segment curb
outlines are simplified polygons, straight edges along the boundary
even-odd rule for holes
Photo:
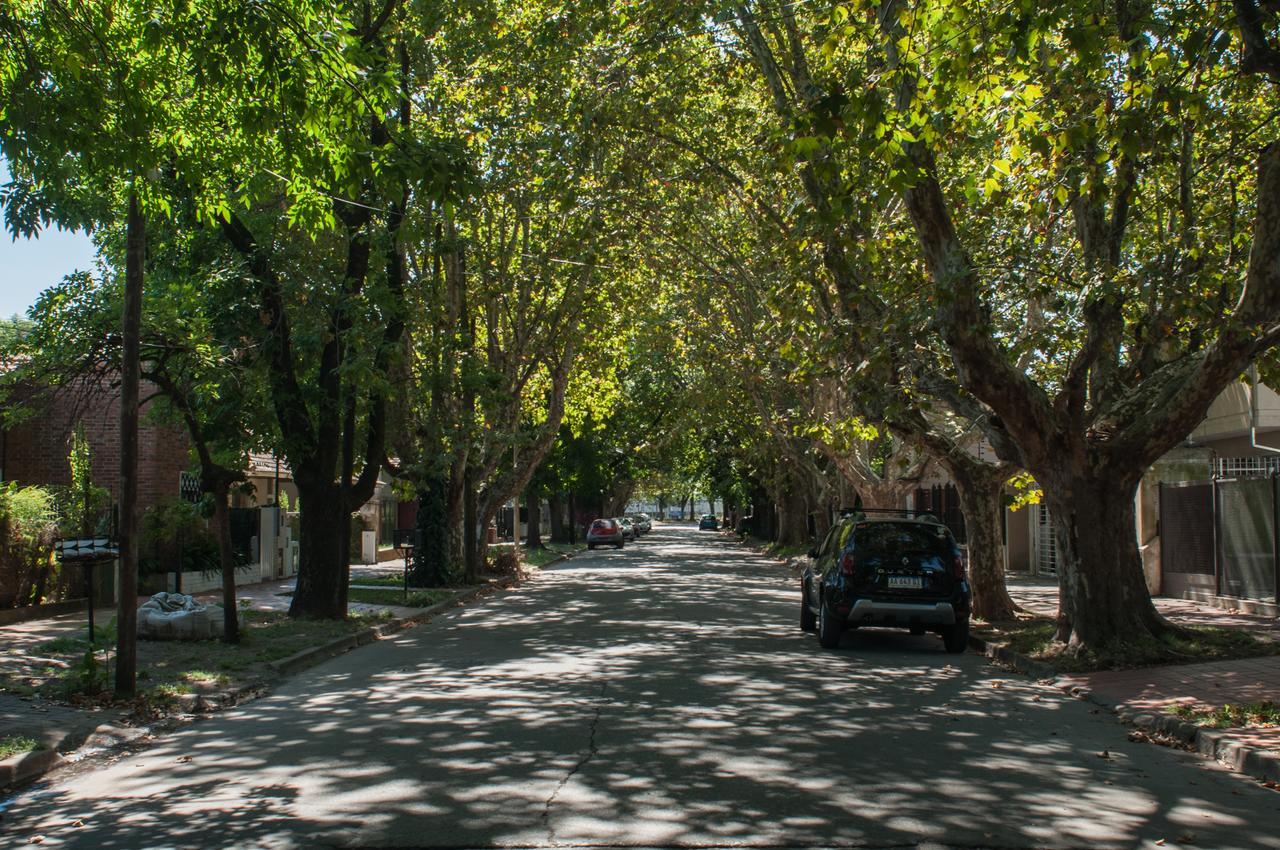
[[[65,763],[66,759],[55,749],[39,749],[0,760],[0,789],[6,789],[12,786],[43,775]]]
[[[543,564],[532,568],[538,570],[544,569],[551,566],[559,564],[570,559],[576,554],[581,551],[587,551],[585,550],[576,550],[576,551],[563,554]]]
[[[969,647],[981,653],[988,658],[1012,668],[1018,672],[1039,680],[1056,680],[1058,676],[1057,671],[1049,665],[1035,661],[1014,651],[1003,645],[988,642],[981,638],[970,635],[969,640]]]
[[[1109,710],[1124,724],[1143,731],[1167,735],[1193,748],[1200,754],[1211,758],[1232,770],[1265,782],[1280,783],[1280,755],[1248,745],[1230,736],[1229,732],[1201,727],[1172,716],[1133,711],[1095,696],[1089,689],[1062,679],[1051,666],[1028,658],[1000,644],[994,644],[971,635],[969,639],[970,647],[982,653],[988,658],[1041,681],[1048,681],[1066,694],[1087,701]]]
[[[347,635],[336,638],[322,645],[306,649],[285,658],[269,663],[270,669],[278,676],[289,676],[356,648],[391,636],[410,627],[420,624],[446,609],[470,601],[487,589],[487,586],[481,586],[456,593],[450,598],[423,609],[414,614],[399,618]]]
[[[428,620],[448,608],[468,602],[490,589],[488,584],[456,593],[450,598],[410,615],[392,620],[299,652],[267,665],[275,675],[281,677],[289,676],[350,650],[391,636]],[[69,762],[68,756],[87,744],[107,748],[128,742],[147,733],[145,729],[127,730],[105,723],[90,733],[65,755],[56,747],[31,751],[0,761],[0,791],[6,792],[21,784],[35,780]],[[235,688],[207,694],[182,694],[175,698],[181,709],[188,713],[213,713],[262,696],[269,692],[271,685],[264,681],[252,681]]]

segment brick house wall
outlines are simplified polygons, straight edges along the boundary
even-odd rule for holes
[[[107,489],[115,502],[119,495],[119,395],[111,390],[88,399],[78,399],[71,392],[60,392],[30,404],[38,404],[38,414],[0,434],[0,476],[21,485],[68,485],[71,475],[67,457],[77,421],[82,422],[92,451],[94,484]],[[148,422],[149,404],[144,404],[139,432],[139,506],[141,510],[178,496],[181,473],[188,468],[189,439],[184,428]],[[154,394],[154,388],[143,383],[141,398]]]

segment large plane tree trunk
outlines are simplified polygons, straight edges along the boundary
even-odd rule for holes
[[[322,619],[345,619],[347,607],[343,603],[343,583],[345,572],[339,562],[346,547],[341,538],[349,532],[350,512],[342,503],[337,482],[322,486],[305,486],[296,480],[303,509],[300,513],[299,553],[301,565],[289,611],[291,617]]]
[[[1058,546],[1060,582],[1059,640],[1096,649],[1127,643],[1130,635],[1158,635],[1173,628],[1156,610],[1147,587],[1135,532],[1134,494],[1139,472],[1113,479],[1068,474],[1045,487],[1045,500],[1053,517]],[[1107,588],[1101,594],[1095,588]]]
[[[565,505],[561,493],[553,492],[548,496],[551,542],[563,544],[572,542],[568,533],[568,527],[572,523],[566,523],[564,513]]]
[[[451,568],[450,555],[450,537],[452,533],[446,496],[447,483],[441,475],[429,475],[422,480],[417,489],[419,504],[416,523],[417,532],[410,576],[411,584],[420,587],[439,587],[449,584]]]
[[[964,519],[969,557],[968,573],[972,594],[972,611],[974,616],[989,622],[1012,619],[1017,608],[1008,592],[1005,578],[1004,551],[1001,518],[1003,510],[1003,486],[1008,477],[1008,469],[974,459],[957,462],[944,460],[957,487]]]
[[[533,549],[545,548],[541,536],[541,509],[540,499],[530,487],[526,497],[528,518],[527,525],[526,548]]]

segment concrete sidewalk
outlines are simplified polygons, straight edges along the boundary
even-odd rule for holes
[[[40,750],[0,760],[0,788],[41,772],[60,762],[60,758],[87,744],[109,746],[142,731],[127,729],[132,713],[118,706],[101,706],[87,699],[73,704],[47,699],[31,692],[22,684],[31,679],[45,679],[68,667],[66,655],[48,646],[53,640],[87,637],[87,612],[83,611],[0,626],[0,646],[5,647],[0,659],[0,679],[10,682],[10,692],[0,692],[0,738],[22,738],[36,741]],[[296,578],[290,578],[237,587],[237,598],[242,608],[258,611],[288,611]],[[353,603],[348,606],[352,614],[390,611],[396,620],[421,614],[423,609],[402,606]],[[352,573],[357,579],[398,573],[403,567],[403,563],[353,568]],[[117,614],[116,607],[95,608],[95,625],[108,625]],[[217,604],[222,600],[220,590],[196,595],[201,602]],[[139,596],[139,604],[151,597]]]
[[[1280,703],[1280,655],[1275,656],[1060,676],[1059,685],[1089,693],[1090,698],[1128,717],[1147,715],[1172,718],[1169,707],[1180,704],[1209,708],[1225,705],[1269,701]],[[1280,622],[1274,619],[1219,609],[1185,600],[1158,597],[1154,599],[1157,609],[1172,622],[1190,626],[1217,626],[1242,630],[1280,642]],[[1008,581],[1009,592],[1019,606],[1034,613],[1052,617],[1057,614],[1057,582],[1011,577]],[[1245,747],[1280,754],[1280,727],[1250,727],[1217,731],[1213,734]]]

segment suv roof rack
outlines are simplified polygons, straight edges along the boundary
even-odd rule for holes
[[[867,519],[869,514],[888,516],[896,516],[911,519],[915,519],[940,525],[944,525],[940,519],[930,512],[912,509],[896,509],[853,507],[849,508],[841,508],[840,517],[851,517]]]

